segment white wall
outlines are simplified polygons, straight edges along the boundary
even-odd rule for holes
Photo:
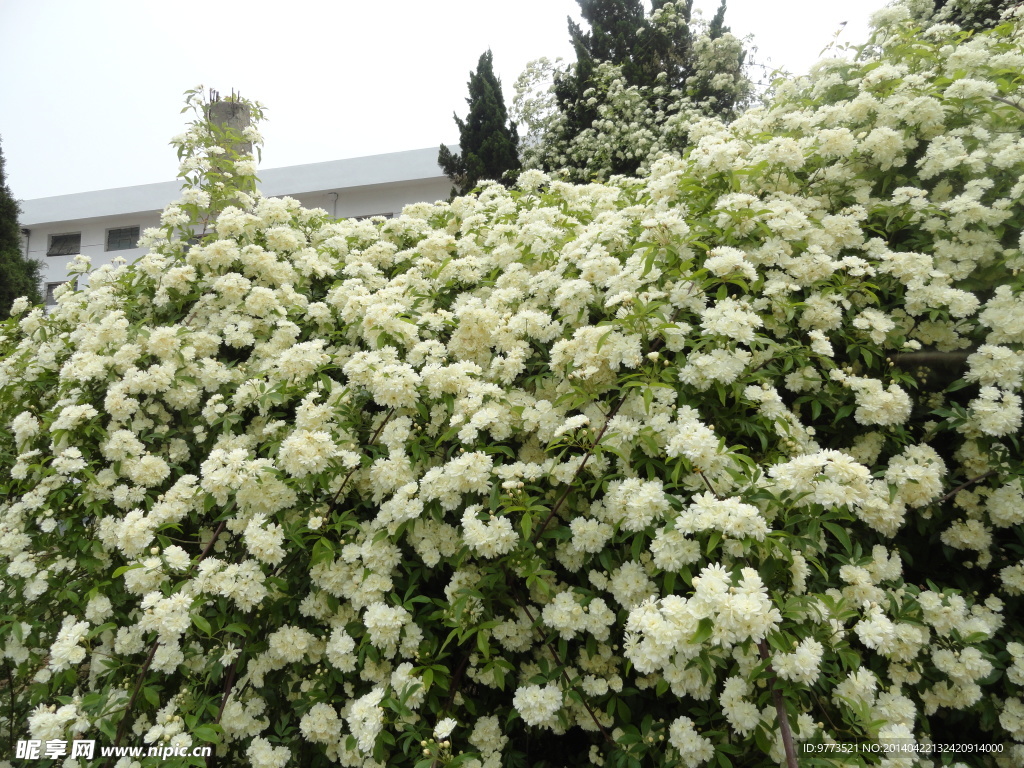
[[[132,214],[57,222],[45,223],[29,227],[28,255],[44,265],[41,273],[43,290],[47,284],[66,280],[66,270],[74,256],[46,256],[53,235],[81,233],[81,253],[90,257],[93,267],[109,263],[118,255],[131,263],[145,252],[140,248],[112,251],[106,251],[107,232],[111,229],[138,226],[142,230],[159,225],[159,213],[153,212],[146,214]]]

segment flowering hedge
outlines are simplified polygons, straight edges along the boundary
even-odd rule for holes
[[[187,187],[137,263],[90,269],[83,257],[52,313],[23,306],[0,334],[0,463],[0,642],[4,656],[0,727],[6,738],[96,738],[102,743],[216,744],[222,765],[464,766],[632,766],[766,765],[807,744],[847,742],[921,744],[964,733],[1000,753],[970,756],[971,765],[1024,763],[1024,551],[1020,440],[1024,334],[1022,32],[1015,22],[972,37],[943,24],[918,35],[896,9],[858,58],[824,63],[730,125],[696,119],[689,153],[655,162],[648,177],[574,186],[529,170],[512,191],[495,184],[451,203],[409,205],[397,220],[335,221],[290,199],[264,199],[243,191],[255,168],[234,137],[199,117],[178,140]],[[953,753],[922,758],[924,766],[956,762]],[[804,765],[841,764],[803,755]]]

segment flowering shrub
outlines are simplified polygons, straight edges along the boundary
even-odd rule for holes
[[[940,24],[919,38],[894,9],[860,58],[824,63],[730,125],[695,121],[692,152],[658,161],[647,178],[577,186],[528,170],[513,190],[490,184],[478,196],[409,206],[397,220],[335,221],[290,199],[265,199],[230,185],[254,169],[231,135],[199,118],[177,142],[195,182],[144,241],[150,252],[134,264],[91,269],[81,256],[52,314],[22,305],[0,333],[0,522],[3,733],[49,739],[85,734],[114,743],[216,744],[223,765],[465,766],[762,766],[805,744],[901,739],[910,746],[964,733],[1002,752],[970,757],[972,765],[1024,763],[1024,560],[1020,393],[1024,367],[1022,75],[1024,43],[1015,21],[974,37]],[[910,758],[861,754],[856,761],[910,766]],[[922,758],[921,765],[954,762],[950,754]]]

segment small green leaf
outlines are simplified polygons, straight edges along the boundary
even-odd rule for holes
[[[706,548],[706,554],[710,555],[714,550],[723,537],[721,531],[716,531],[711,532]]]
[[[191,732],[193,736],[203,741],[213,743],[220,743],[219,727],[211,725],[202,725],[197,727]]]
[[[126,572],[134,569],[142,567],[142,563],[136,563],[129,565],[121,566],[114,570],[111,578],[117,578]]]
[[[532,515],[526,512],[521,519],[520,526],[523,532],[523,538],[528,541],[530,539],[532,530]]]
[[[207,635],[212,635],[212,628],[208,620],[198,614],[191,614],[192,623],[202,632]]]
[[[153,686],[147,686],[142,689],[143,694],[148,703],[155,708],[159,706],[160,700],[158,691]]]
[[[697,629],[690,638],[689,643],[696,645],[702,644],[711,637],[713,630],[713,623],[711,618],[705,617],[700,620]]]
[[[851,551],[851,541],[848,532],[841,526],[835,523],[827,522],[822,522],[822,525],[834,535],[842,544],[846,552]]]

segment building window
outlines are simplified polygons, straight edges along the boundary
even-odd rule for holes
[[[390,212],[384,212],[386,213],[381,213],[362,215],[351,217],[353,220],[360,221],[375,218],[379,218],[390,219],[394,217],[394,214]]]
[[[45,306],[52,306],[56,304],[56,299],[53,292],[60,286],[64,284],[68,281],[63,281],[59,282],[46,283],[45,298]]]
[[[47,251],[47,256],[55,256],[76,255],[81,252],[81,233],[69,233],[71,234],[51,235],[49,247]]]
[[[136,248],[139,239],[140,231],[139,226],[113,229],[107,231],[106,251],[112,251],[123,250]]]

